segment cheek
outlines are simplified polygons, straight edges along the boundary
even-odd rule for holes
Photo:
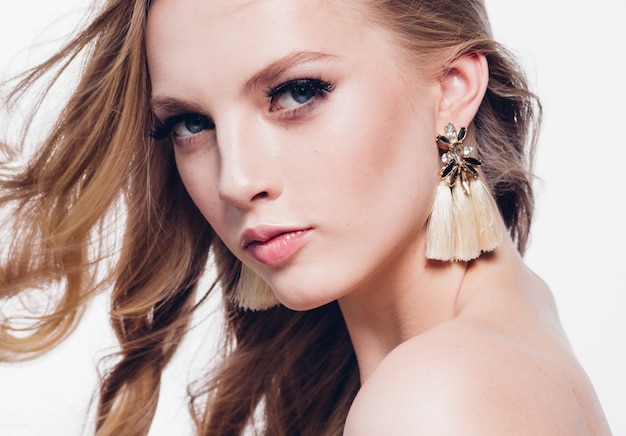
[[[332,119],[319,133],[320,153],[317,172],[322,180],[328,181],[335,191],[343,191],[351,196],[340,201],[359,202],[365,207],[364,201],[384,203],[393,200],[422,204],[429,209],[439,167],[439,157],[432,130],[434,119],[427,110],[417,112],[405,102],[402,92],[379,92],[380,97],[374,101],[360,101],[342,111],[333,114]]]
[[[217,178],[218,170],[215,163],[215,159],[207,153],[196,153],[193,157],[187,156],[176,150],[175,155],[176,166],[182,181],[188,193],[195,204],[205,217],[213,226],[216,220],[214,218],[219,213],[218,204],[219,197],[217,191],[218,182]]]

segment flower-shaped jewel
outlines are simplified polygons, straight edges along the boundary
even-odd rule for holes
[[[446,135],[438,135],[436,138],[441,147],[447,150],[441,157],[444,166],[441,168],[440,175],[441,180],[447,180],[449,188],[454,187],[456,182],[460,179],[463,190],[468,196],[470,193],[470,179],[479,178],[478,168],[482,165],[481,161],[471,156],[473,152],[473,147],[463,145],[463,141],[467,135],[467,128],[461,127],[458,132],[452,124],[448,123],[445,127]]]

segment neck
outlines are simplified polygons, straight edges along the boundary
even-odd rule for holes
[[[426,260],[422,250],[412,250],[412,255],[403,257],[404,261],[391,262],[366,286],[342,298],[339,302],[356,354],[362,383],[366,381],[382,360],[396,347],[409,339],[457,316],[457,300],[468,264],[461,262],[439,262]]]

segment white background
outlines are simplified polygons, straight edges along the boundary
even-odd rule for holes
[[[623,313],[626,300],[626,214],[624,210],[624,151],[626,147],[626,74],[624,63],[626,39],[623,28],[626,17],[626,2],[622,0],[597,0],[593,2],[578,0],[527,0],[523,2],[487,0],[495,36],[517,54],[526,68],[534,88],[542,99],[545,111],[544,124],[537,157],[537,215],[527,262],[552,286],[565,329],[580,360],[593,381],[615,435],[626,435],[626,318]],[[89,400],[96,385],[96,362],[114,342],[106,328],[105,299],[100,297],[91,308],[79,330],[65,343],[44,358],[18,366],[0,366],[0,436],[81,435]],[[6,78],[38,60],[73,28],[87,2],[78,0],[25,0],[5,2],[0,7],[0,77]],[[204,359],[210,359],[217,321],[209,319],[193,331],[185,350],[165,373],[164,394],[151,435],[190,434],[184,397],[186,384],[198,375]]]

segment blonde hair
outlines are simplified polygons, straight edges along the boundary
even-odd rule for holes
[[[4,303],[33,289],[45,289],[56,282],[62,288],[52,307],[25,331],[7,317],[0,326],[0,361],[14,361],[36,356],[55,346],[73,330],[90,298],[108,285],[112,286],[110,319],[120,346],[115,365],[102,379],[97,416],[97,434],[147,434],[155,412],[161,375],[184,336],[197,303],[214,287],[195,295],[212,247],[223,297],[225,319],[224,358],[210,378],[191,387],[190,408],[200,435],[239,435],[261,407],[264,433],[275,435],[312,434],[341,435],[347,411],[360,386],[356,359],[337,302],[306,312],[294,312],[281,306],[258,312],[241,310],[232,300],[243,267],[216,236],[188,196],[177,173],[170,147],[157,146],[148,134],[153,121],[149,108],[150,87],[143,40],[150,1],[109,0],[94,21],[54,57],[31,71],[14,91],[14,98],[49,71],[62,70],[81,53],[87,53],[81,79],[47,139],[22,171],[0,174],[0,204],[11,213],[11,243],[0,269],[0,297]],[[473,127],[485,168],[486,179],[508,227],[522,253],[526,246],[533,209],[532,182],[530,173],[535,135],[532,127],[538,120],[538,105],[516,63],[491,37],[486,13],[481,0],[433,0],[413,1],[369,0],[367,16],[391,30],[415,58],[445,69],[446,61],[471,52],[485,53],[490,66],[490,85]],[[97,277],[96,266],[108,259],[96,249],[120,203],[124,209],[122,249],[104,277]]]

